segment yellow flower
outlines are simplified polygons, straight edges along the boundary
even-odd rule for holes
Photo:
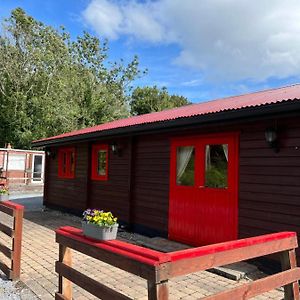
[[[111,212],[103,212],[102,210],[94,209],[88,209],[83,213],[84,217],[84,221],[85,220],[90,223],[96,224],[100,226],[110,226],[114,225],[117,221],[117,217],[116,219]]]

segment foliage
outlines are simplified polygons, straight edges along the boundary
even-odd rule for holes
[[[136,56],[127,66],[123,61],[111,63],[108,59],[108,43],[86,33],[73,41],[63,27],[57,30],[40,22],[29,16],[22,9],[18,8],[11,12],[11,16],[4,21],[1,31],[0,40],[0,138],[0,144],[11,142],[15,147],[24,148],[30,148],[31,141],[37,139],[113,120],[129,115],[128,106],[130,98],[131,84],[141,73],[138,67],[139,63]]]
[[[83,221],[89,223],[94,224],[99,226],[103,226],[107,227],[112,226],[117,223],[117,218],[113,216],[114,215],[110,212],[105,212],[102,210],[92,209],[88,209],[83,212]]]
[[[1,186],[0,189],[0,195],[9,195],[9,190],[7,186]]]
[[[169,95],[166,88],[148,87],[132,89],[133,81],[145,72],[140,71],[138,58],[134,57],[129,63],[109,61],[109,49],[107,40],[103,41],[85,32],[73,41],[67,31],[62,27],[58,30],[44,24],[27,15],[20,7],[11,12],[11,16],[4,20],[0,33],[0,146],[11,142],[15,148],[30,148],[32,140],[43,138],[129,116],[152,112],[189,104],[186,98],[175,95]]]
[[[210,155],[209,156],[209,162],[207,161],[206,163],[205,186],[215,188],[226,188],[228,184],[227,181],[228,164],[227,159],[224,153],[223,145],[210,145],[209,148]]]
[[[189,101],[185,97],[176,95],[170,95],[165,87],[160,89],[156,86],[152,87],[147,86],[145,87],[138,87],[134,90],[132,94],[131,109],[131,113],[134,115],[139,115],[154,112],[160,111],[189,104]]]
[[[226,166],[212,166],[207,170],[206,171],[206,178],[205,185],[206,187],[219,188],[226,188],[227,186],[227,171]]]

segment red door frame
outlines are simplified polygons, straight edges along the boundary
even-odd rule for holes
[[[172,198],[172,190],[179,188],[183,193],[188,193],[197,187],[196,186],[199,182],[203,181],[203,172],[199,171],[199,169],[203,169],[203,164],[198,168],[195,168],[195,185],[191,187],[189,186],[176,186],[176,148],[179,146],[195,146],[199,143],[203,144],[202,140],[206,143],[207,140],[210,144],[219,144],[226,139],[231,141],[234,155],[231,158],[231,168],[234,170],[231,177],[228,177],[228,190],[232,195],[234,208],[233,212],[234,218],[233,223],[235,224],[232,233],[232,237],[237,240],[238,234],[238,198],[239,166],[239,132],[225,132],[221,133],[200,135],[196,135],[185,137],[178,137],[170,139],[171,147],[170,174],[169,206],[169,238],[183,242],[192,243],[183,237],[174,237],[172,233],[170,237],[170,222],[174,216],[172,209],[171,196]],[[196,161],[203,163],[203,159],[199,158],[203,154],[196,150]],[[216,190],[212,188],[205,188],[205,191]]]

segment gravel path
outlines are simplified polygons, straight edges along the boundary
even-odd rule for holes
[[[28,289],[22,282],[14,282],[7,280],[3,277],[0,277],[0,300],[33,300],[38,299],[35,294]]]

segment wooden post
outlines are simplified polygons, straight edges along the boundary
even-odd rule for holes
[[[157,283],[148,280],[147,282],[148,288],[148,300],[168,300],[169,298],[168,280],[162,281]]]
[[[20,278],[21,260],[21,249],[22,237],[23,217],[23,209],[17,208],[14,212],[14,223],[13,227],[14,231],[14,235],[12,243],[12,254],[11,267],[12,273],[11,278],[12,280],[16,280]]]
[[[6,178],[5,183],[8,187],[9,183],[9,180],[8,182],[9,178],[8,171],[9,157],[9,152],[7,149],[6,164],[6,165],[5,180]]]
[[[282,252],[280,256],[282,269],[283,271],[295,268],[297,267],[295,250],[294,249]],[[294,283],[284,286],[284,300],[300,300],[299,291],[299,284],[298,282],[294,282]]]
[[[72,300],[72,282],[65,278],[59,275],[59,293],[67,300]],[[59,261],[66,265],[70,267],[72,267],[72,254],[71,249],[60,244],[59,245]]]

